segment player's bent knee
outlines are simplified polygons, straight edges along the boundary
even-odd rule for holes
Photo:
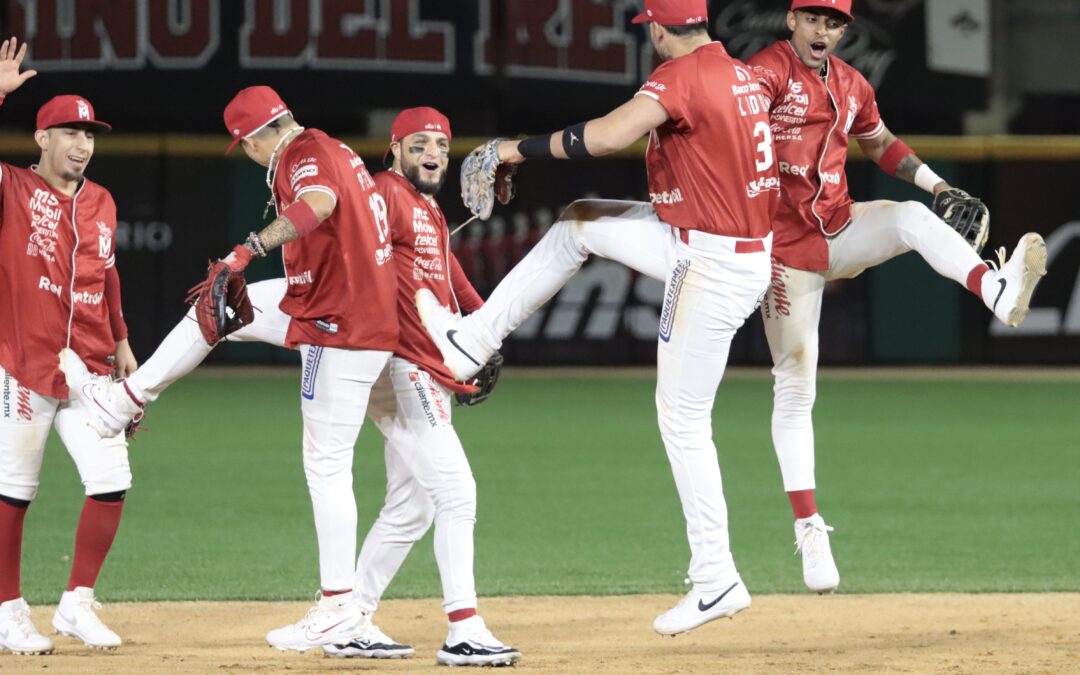
[[[84,479],[85,495],[92,498],[99,495],[108,495],[116,493],[124,493],[132,487],[132,475],[128,467],[119,467],[98,476],[89,477]]]

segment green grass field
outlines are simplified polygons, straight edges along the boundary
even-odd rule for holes
[[[1023,591],[1080,591],[1080,540],[1074,532],[1080,504],[1080,381],[966,381],[947,374],[934,380],[822,378],[816,411],[819,506],[830,524],[844,592]],[[681,592],[689,556],[681,512],[655,422],[652,375],[558,377],[510,370],[489,402],[474,409],[455,408],[455,420],[479,484],[476,575],[480,595]],[[301,464],[297,371],[224,373],[207,370],[178,383],[153,406],[131,453],[135,482],[116,544],[96,588],[105,601],[184,599],[307,599],[318,589],[314,529]],[[759,375],[733,374],[721,387],[714,420],[737,564],[752,593],[802,592],[790,518],[770,440],[771,381]],[[23,559],[23,593],[31,603],[55,602],[66,581],[82,490],[72,463],[54,435],[46,451],[41,490],[27,517]],[[362,536],[382,503],[384,476],[381,441],[369,423],[359,442],[355,470]],[[420,543],[389,590],[388,597],[440,596],[429,536]]]

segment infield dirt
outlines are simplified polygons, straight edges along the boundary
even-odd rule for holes
[[[525,656],[515,669],[543,673],[884,672],[997,672],[1052,673],[1080,672],[1080,593],[1052,594],[948,594],[800,596],[755,596],[752,608],[731,620],[719,620],[676,638],[662,638],[651,631],[651,620],[679,599],[673,596],[559,597],[517,597],[482,599],[480,609],[498,638],[519,648]],[[378,672],[437,672],[434,655],[445,635],[445,622],[438,599],[385,601],[375,620],[393,638],[416,646],[416,657],[400,661],[325,658],[320,652],[282,653],[268,647],[262,638],[268,630],[299,619],[310,605],[302,602],[185,602],[110,604],[100,616],[124,638],[126,644],[114,652],[94,652],[72,639],[55,635],[56,653],[46,656],[0,655],[0,671],[7,673],[311,673],[347,670]],[[50,627],[52,608],[41,606],[32,611],[38,629]]]

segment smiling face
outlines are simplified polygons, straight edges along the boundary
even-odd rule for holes
[[[86,128],[66,127],[55,127],[45,130],[38,130],[35,134],[35,139],[42,151],[38,169],[45,175],[52,176],[70,184],[82,180],[86,168],[94,152],[94,131]]]
[[[847,29],[848,20],[844,15],[833,10],[823,9],[789,11],[787,15],[787,24],[792,33],[791,42],[801,61],[812,69],[820,69],[834,51]]]
[[[393,145],[394,169],[402,173],[422,194],[435,195],[441,189],[446,177],[449,152],[449,137],[443,132],[420,132],[405,137]]]

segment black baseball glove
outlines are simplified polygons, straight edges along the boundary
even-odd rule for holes
[[[959,233],[973,248],[978,255],[988,241],[990,220],[989,210],[982,201],[959,189],[951,188],[935,195],[932,208],[935,214]]]
[[[230,334],[254,321],[254,312],[247,293],[245,280],[241,272],[233,272],[224,261],[219,260],[210,264],[206,279],[189,290],[189,294],[186,301],[196,308],[196,314],[201,332],[208,345],[213,346]]]
[[[479,389],[471,394],[456,393],[455,398],[459,405],[468,406],[473,406],[483,402],[490,396],[499,378],[504,359],[500,354],[495,353],[481,369],[471,383]]]

